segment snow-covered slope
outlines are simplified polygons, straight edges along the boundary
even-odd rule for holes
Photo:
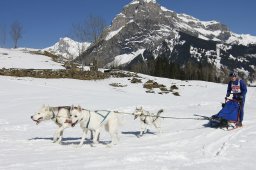
[[[10,68],[29,69],[64,69],[64,67],[59,63],[54,62],[51,58],[43,55],[40,55],[31,53],[31,51],[38,51],[40,50],[32,49],[21,48],[17,49],[8,49],[0,48],[0,68]]]
[[[43,51],[47,51],[52,53],[53,54],[63,57],[67,59],[73,59],[75,58],[84,51],[90,46],[90,43],[86,42],[82,43],[72,40],[71,38],[66,37],[64,38],[60,38],[59,42],[55,43],[53,46],[43,49]]]
[[[196,114],[210,116],[220,110],[226,91],[226,85],[196,81],[182,81],[151,77],[142,75],[142,82],[152,79],[169,87],[175,83],[181,96],[175,96],[171,94],[162,95],[146,93],[141,84],[131,84],[127,78],[115,78],[93,81],[85,81],[66,79],[41,79],[6,77],[0,76],[0,105],[1,109],[0,116],[0,151],[0,169],[7,169],[12,170],[57,169],[68,170],[72,169],[81,170],[101,169],[108,170],[131,170],[135,169],[142,170],[168,170],[172,169],[185,170],[216,170],[216,168],[226,170],[254,170],[256,165],[254,160],[256,155],[255,135],[256,129],[255,99],[256,95],[256,88],[249,88],[246,100],[244,127],[233,131],[226,131],[219,129],[214,129],[203,127],[208,121],[201,120],[179,119],[162,119],[162,135],[156,135],[153,126],[150,131],[141,138],[136,137],[140,129],[138,120],[134,120],[133,116],[127,115],[119,115],[120,121],[119,134],[120,140],[119,144],[110,148],[105,145],[110,139],[109,135],[103,131],[100,137],[101,143],[92,148],[89,141],[85,142],[84,146],[80,148],[76,147],[80,140],[82,132],[78,126],[64,130],[64,137],[62,145],[52,143],[52,137],[57,127],[53,122],[43,122],[37,126],[30,118],[31,115],[37,113],[38,109],[44,104],[55,106],[78,104],[87,109],[95,110],[99,109],[116,110],[131,113],[138,105],[154,113],[159,109],[164,108],[163,116],[170,116],[180,118],[189,118]],[[128,86],[121,88],[109,86],[110,83],[120,83]]]

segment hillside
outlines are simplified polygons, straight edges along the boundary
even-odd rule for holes
[[[15,49],[10,49],[0,48],[0,68],[4,68],[9,69],[7,68],[27,69],[64,69],[64,68],[61,64],[61,63],[54,62],[50,57],[44,55],[40,55],[36,53],[40,50],[34,49],[21,48]]]

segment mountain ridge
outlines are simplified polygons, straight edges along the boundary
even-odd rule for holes
[[[130,56],[136,54],[141,57],[140,62],[144,62],[148,59],[143,57],[143,52],[150,51],[155,58],[163,54],[162,44],[166,43],[168,53],[164,54],[171,62],[176,62],[183,65],[190,61],[204,64],[206,63],[213,64],[218,68],[218,72],[223,72],[223,69],[228,70],[239,69],[245,78],[253,78],[255,74],[255,68],[250,63],[255,63],[256,53],[256,37],[249,35],[238,34],[234,33],[225,25],[216,21],[202,21],[186,14],[179,14],[164,7],[154,1],[134,0],[125,6],[121,12],[113,19],[112,23],[102,34],[98,41],[90,46],[77,60],[81,62],[88,63],[93,59],[97,59],[102,66],[111,66],[125,65],[122,61],[119,65],[117,60],[127,61],[126,65],[132,63],[136,60],[136,56]],[[245,52],[241,54],[236,53],[240,50]],[[132,59],[131,60],[123,59],[120,56]],[[230,65],[228,60],[233,60]],[[141,54],[137,54],[137,51],[141,51]],[[243,48],[247,48],[245,51]],[[233,61],[235,57],[235,63]]]

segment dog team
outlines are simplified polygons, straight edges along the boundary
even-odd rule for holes
[[[84,109],[79,106],[76,107],[72,106],[68,106],[52,107],[43,105],[37,113],[30,117],[34,121],[38,124],[43,121],[51,120],[59,127],[56,131],[53,138],[53,143],[61,143],[62,138],[64,129],[75,126],[76,124],[80,124],[81,130],[82,128],[83,134],[79,146],[82,146],[87,134],[88,130],[91,132],[91,137],[93,141],[93,144],[97,144],[99,141],[99,137],[101,129],[105,128],[106,131],[110,134],[111,140],[110,145],[114,145],[118,143],[118,127],[119,123],[118,114],[122,114],[122,112],[115,111],[101,110],[92,111],[90,110]],[[147,132],[148,126],[152,125],[156,128],[158,133],[161,133],[160,126],[160,114],[164,111],[161,109],[155,114],[149,112],[145,110],[141,107],[135,109],[135,111],[130,115],[134,115],[134,119],[139,118],[140,124],[140,132],[139,136],[143,136],[142,135]]]

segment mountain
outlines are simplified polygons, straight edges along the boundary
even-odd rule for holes
[[[66,37],[64,38],[60,38],[60,40],[52,46],[47,48],[43,49],[43,51],[47,51],[55,55],[63,57],[66,59],[73,59],[75,58],[84,51],[90,46],[90,44],[89,42],[85,42],[81,43],[73,40],[70,38]]]
[[[103,66],[114,67],[122,65],[124,67],[130,68],[139,63],[144,63],[149,60],[154,60],[160,57],[165,58],[168,63],[175,63],[182,67],[189,63],[200,66],[210,65],[216,69],[216,76],[222,75],[222,82],[227,71],[236,69],[242,77],[250,80],[255,79],[256,51],[256,37],[249,35],[241,35],[234,33],[225,25],[216,21],[202,21],[186,14],[179,14],[160,5],[154,0],[134,0],[125,6],[121,12],[113,19],[112,23],[102,34],[99,39],[86,50],[77,60],[84,63],[90,63],[94,58]]]

